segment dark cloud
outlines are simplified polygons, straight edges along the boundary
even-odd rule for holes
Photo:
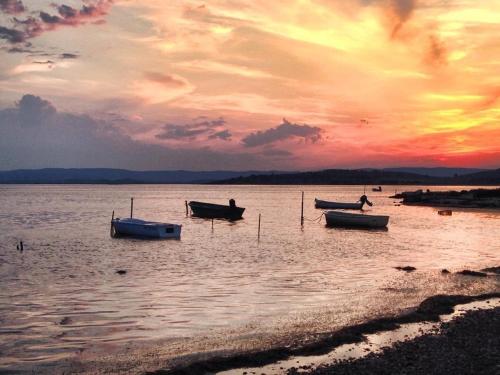
[[[62,19],[59,17],[55,15],[51,15],[45,12],[40,12],[39,15],[41,20],[45,23],[52,24],[56,24],[60,23]]]
[[[406,22],[411,18],[418,4],[418,0],[359,0],[362,5],[368,6],[372,6],[372,5],[381,7],[384,11],[390,18],[390,34],[391,38],[396,38]]]
[[[67,5],[53,5],[57,9],[58,15],[49,13],[45,11],[31,12],[31,15],[23,19],[14,17],[11,20],[13,27],[11,28],[0,26],[0,39],[6,40],[12,44],[22,43],[29,39],[40,35],[45,32],[50,31],[63,26],[71,26],[75,27],[87,23],[96,23],[96,21],[103,21],[101,17],[106,15],[113,3],[113,0],[94,0],[93,2],[87,1],[79,10]],[[11,4],[11,1],[0,0],[6,4]],[[11,7],[5,9],[15,9]]]
[[[10,43],[14,44],[24,42],[25,40],[25,34],[21,31],[15,29],[9,28],[2,26],[0,26],[0,39],[3,39]]]
[[[71,53],[63,53],[59,55],[59,58],[64,59],[76,59],[80,56],[79,55]]]
[[[183,125],[167,124],[163,127],[162,132],[155,136],[159,139],[184,140],[193,140],[198,136],[203,135],[207,137],[207,139],[216,139],[229,140],[232,135],[228,129],[222,128],[227,122],[221,117],[213,120],[209,120],[202,116],[192,123]]]
[[[232,136],[232,133],[227,129],[225,129],[223,130],[210,135],[208,138],[211,139],[217,139],[226,140],[230,140]]]
[[[314,143],[320,140],[321,138],[322,129],[318,127],[314,127],[306,124],[301,125],[292,123],[283,118],[283,123],[276,127],[265,130],[252,133],[242,139],[243,144],[247,147],[254,147],[273,143],[279,141],[297,137],[306,140],[308,140]]]
[[[64,18],[72,18],[77,16],[78,12],[77,10],[70,6],[64,4],[57,7],[58,13]]]
[[[33,95],[25,95],[14,107],[0,110],[0,169],[59,167],[105,167],[135,169],[188,169],[197,170],[218,169],[222,166],[227,169],[243,170],[251,167],[260,168],[272,168],[276,166],[257,155],[244,152],[223,152],[204,147],[191,146],[187,148],[178,149],[162,145],[148,144],[133,140],[122,132],[116,123],[99,120],[86,115],[60,112],[48,101]]]
[[[30,16],[24,19],[13,18],[13,21],[17,30],[23,34],[23,42],[28,39],[33,38],[43,33],[44,29],[41,21],[34,17]]]
[[[0,10],[5,13],[8,14],[16,14],[24,12],[26,9],[21,0],[0,0]]]
[[[403,26],[410,18],[417,4],[417,0],[392,0],[389,2],[396,17],[396,22],[393,28],[391,33],[391,37],[396,37],[396,36]]]

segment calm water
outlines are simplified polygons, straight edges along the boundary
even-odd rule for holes
[[[314,197],[355,202],[363,192],[363,186],[242,186],[150,185],[146,186],[0,186],[0,368],[15,368],[72,357],[86,350],[119,348],[130,342],[150,342],[161,339],[173,341],[231,330],[233,337],[264,327],[294,326],[294,330],[321,330],[326,323],[347,324],[366,312],[366,305],[384,311],[405,303],[402,292],[425,295],[435,291],[472,292],[498,288],[498,284],[455,281],[444,285],[439,269],[477,268],[500,264],[500,211],[455,211],[451,217],[439,216],[434,208],[397,206],[387,195],[414,187],[384,187],[384,192],[367,194],[374,203],[369,212],[391,215],[388,231],[341,230],[324,228],[324,218],[320,223],[306,220],[304,228],[300,229],[300,191],[305,190],[305,216],[312,221],[322,213],[313,206]],[[109,238],[109,225],[112,209],[118,217],[128,216],[130,196],[135,198],[134,217],[183,224],[182,240],[148,241]],[[233,224],[216,220],[213,229],[210,221],[185,217],[184,200],[202,200],[224,203],[232,196],[240,206],[247,207],[243,220]],[[398,272],[391,267],[409,264],[418,268],[416,274]],[[262,215],[261,241],[257,241],[258,213]],[[16,251],[16,243],[22,239],[26,248],[22,254]],[[128,271],[123,277],[114,272],[120,268]]]

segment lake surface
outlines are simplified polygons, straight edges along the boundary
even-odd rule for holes
[[[30,366],[73,358],[89,351],[109,353],[135,343],[163,342],[174,343],[182,341],[184,354],[195,348],[189,340],[201,337],[220,337],[210,348],[230,347],[228,336],[242,348],[246,337],[251,337],[254,347],[258,332],[280,338],[289,333],[315,332],[352,323],[370,314],[396,311],[437,292],[474,293],[498,289],[498,281],[451,277],[444,279],[439,270],[477,269],[500,264],[500,211],[456,210],[452,216],[439,216],[436,208],[397,206],[389,196],[396,191],[413,190],[417,187],[385,186],[383,192],[366,193],[375,206],[367,208],[369,213],[390,215],[388,231],[327,229],[320,210],[314,209],[314,198],[353,202],[363,194],[363,186],[262,186],[142,185],[98,186],[93,185],[11,186],[0,185],[0,369],[26,369]],[[129,216],[130,197],[134,197],[134,217],[183,224],[181,240],[154,241],[109,238],[109,226],[112,210],[119,217]],[[246,209],[243,220],[234,223],[211,221],[186,217],[184,200],[194,200],[226,203],[230,197]],[[300,227],[301,191],[305,191],[305,225]],[[394,268],[410,264],[418,270],[410,275]],[[261,239],[257,240],[258,213],[262,214]],[[25,242],[24,253],[15,250],[19,239]],[[459,187],[433,187],[432,190],[463,189]],[[125,275],[116,274],[119,269],[128,271]]]

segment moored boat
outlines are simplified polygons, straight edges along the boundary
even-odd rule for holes
[[[182,226],[177,224],[164,223],[148,221],[134,218],[127,218],[123,219],[117,218],[112,220],[111,225],[111,233],[113,237],[126,236],[148,238],[162,238],[160,239],[172,238],[179,239],[181,235],[181,230]]]
[[[379,215],[373,215],[357,214],[334,211],[326,211],[325,215],[327,226],[334,227],[353,227],[376,228],[385,228],[388,224],[389,216]]]
[[[362,195],[357,203],[346,203],[342,202],[328,201],[320,200],[316,198],[315,201],[315,208],[320,209],[346,209],[361,210],[366,202],[370,207],[372,204],[368,199],[366,195]]]
[[[190,201],[188,204],[192,212],[192,216],[204,218],[219,218],[231,220],[237,220],[242,219],[243,212],[245,211],[245,208],[236,206],[234,199],[229,200],[230,205],[224,205],[202,202],[194,201]]]
[[[382,192],[382,188],[383,187],[379,186],[371,189],[373,190],[371,191],[376,192]]]

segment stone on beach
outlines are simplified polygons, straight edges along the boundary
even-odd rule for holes
[[[397,266],[399,267],[394,267],[395,269],[408,272],[412,272],[416,270],[416,268],[411,266],[403,266],[405,267]]]

